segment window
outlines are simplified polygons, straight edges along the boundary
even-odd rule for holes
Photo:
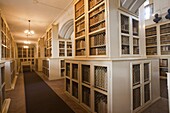
[[[153,3],[149,1],[151,0],[146,0],[144,4],[145,14],[145,20],[150,19],[151,15],[152,17],[153,11]]]

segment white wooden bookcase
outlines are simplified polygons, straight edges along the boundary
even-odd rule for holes
[[[6,86],[5,87],[6,91],[9,90],[14,89],[15,84],[17,79],[17,77],[15,73],[15,60],[6,60],[5,63],[5,82]]]
[[[3,113],[8,110],[10,103],[11,99],[10,98],[6,98],[6,94],[5,87],[6,83],[5,82],[5,62],[2,62],[1,60],[0,65],[0,112]]]
[[[122,60],[89,60],[73,59],[71,60],[66,60],[65,65],[66,72],[65,75],[65,89],[66,93],[74,100],[78,102],[87,110],[94,113],[120,113],[125,113],[123,112],[130,113],[137,112],[142,109],[146,107],[159,98],[160,94],[159,89],[154,89],[159,87],[159,74],[158,76],[159,70],[159,59],[150,59]],[[134,75],[134,66],[139,64],[139,69],[137,73],[141,73],[138,75]],[[137,82],[139,83],[133,86],[133,81]],[[140,88],[139,92],[136,91],[136,89]],[[122,109],[122,105],[123,107],[125,109]],[[140,94],[140,96],[137,95]]]
[[[46,76],[49,80],[60,79],[64,77],[65,66],[64,65],[64,59],[73,57],[72,56],[72,51],[73,53],[72,46],[72,42],[71,37],[67,39],[62,38],[58,36],[58,23],[57,25],[53,25],[48,29],[46,33],[43,37],[44,38],[40,38],[37,47],[38,45],[39,50],[38,51],[38,57],[36,60],[36,65],[37,71],[42,71]]]
[[[120,6],[119,0],[75,0],[74,7],[74,31],[75,35],[74,40],[75,57],[71,59],[67,59],[65,63],[65,89],[66,93],[81,105],[89,111],[93,113],[133,113],[143,109],[159,98],[160,94],[159,91],[154,89],[159,86],[159,59],[147,59],[145,53],[145,37],[144,39],[145,29],[143,28],[144,22],[144,17],[139,12],[138,16],[122,9]],[[141,91],[142,99],[138,95],[135,99],[139,97],[141,102],[140,106],[134,107],[133,106],[134,97],[132,96],[135,88],[135,86],[132,86],[132,65],[138,63],[141,65],[140,71],[141,75],[140,78],[144,77],[144,64],[148,63],[149,67],[148,69],[149,77],[148,81],[143,82],[141,78]],[[149,99],[143,102],[145,94],[144,96],[145,91],[143,89],[145,84],[149,84],[149,89],[147,86],[147,92],[149,92]],[[90,76],[86,77],[83,76]]]

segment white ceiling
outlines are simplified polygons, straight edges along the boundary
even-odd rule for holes
[[[73,0],[0,0],[0,7],[7,22],[14,38],[16,42],[22,42],[26,40],[27,38],[27,37],[24,33],[24,30],[28,29],[28,24],[29,26],[28,20],[31,20],[30,26],[31,24],[31,30],[34,30],[35,34],[33,36],[29,37],[29,41],[34,42],[36,42],[38,38],[39,38],[43,35],[50,24],[54,22],[57,17],[71,4]]]

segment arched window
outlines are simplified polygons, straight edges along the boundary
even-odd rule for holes
[[[73,23],[73,19],[69,20],[62,26],[62,27],[59,32],[59,38],[64,39],[70,39],[72,35],[74,30]]]

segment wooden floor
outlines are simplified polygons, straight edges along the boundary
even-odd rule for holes
[[[9,108],[8,113],[26,113],[25,102],[24,84],[23,76],[22,74],[18,75],[18,79],[14,90],[8,91],[5,96],[11,98],[11,103]],[[48,81],[47,78],[44,77],[43,74],[38,72],[38,73],[43,80],[51,87],[56,94],[66,102],[75,113],[88,113],[88,111],[84,110],[78,103],[72,100],[69,96],[64,93],[64,80],[62,80]],[[162,98],[159,100],[144,111],[141,113],[168,113],[168,100],[163,98]]]

